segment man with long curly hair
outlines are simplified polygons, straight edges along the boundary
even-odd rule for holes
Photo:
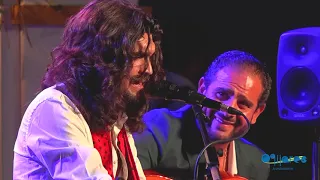
[[[14,148],[14,179],[128,179],[132,180],[146,179],[137,156],[137,152],[131,133],[142,131],[145,125],[141,119],[147,108],[146,92],[143,90],[146,83],[153,82],[163,79],[164,73],[162,66],[162,53],[160,47],[160,36],[162,32],[159,26],[154,19],[131,3],[124,0],[94,0],[86,5],[83,9],[69,19],[66,25],[62,39],[62,43],[52,51],[52,62],[46,72],[41,85],[41,91],[29,105],[23,117]]]

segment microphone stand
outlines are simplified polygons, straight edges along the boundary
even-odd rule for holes
[[[219,173],[219,165],[218,156],[216,150],[212,145],[211,147],[207,148],[204,154],[205,156],[207,167],[206,169],[207,175],[210,174],[212,175],[206,178],[208,179],[217,180],[221,180],[221,177]],[[193,105],[192,107],[195,114],[196,121],[201,133],[202,138],[204,145],[204,147],[208,145],[210,142],[208,134],[206,127],[206,122],[207,118],[205,114],[203,113],[202,108],[198,105]]]
[[[315,127],[314,135],[315,135],[313,143],[312,152],[312,180],[320,180],[320,167],[319,169],[320,158],[319,153],[320,155],[320,131],[319,127]]]

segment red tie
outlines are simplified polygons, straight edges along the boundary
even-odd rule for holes
[[[94,145],[94,147],[98,150],[100,155],[102,159],[102,163],[105,168],[108,172],[110,176],[114,179],[113,170],[112,151],[111,136],[111,132],[109,131],[102,131],[98,132],[92,133],[92,137]]]
[[[111,132],[109,131],[102,131],[98,132],[92,133],[92,135],[94,146],[99,152],[102,159],[103,166],[105,167],[111,177],[114,179],[113,170],[112,151],[111,136]],[[125,157],[128,168],[128,180],[139,180],[139,177],[137,169],[135,163],[134,157],[133,157],[128,138],[125,128],[122,128],[117,138],[118,140],[118,146],[121,152],[124,156]],[[122,169],[118,167],[118,170]],[[118,163],[119,165],[122,163]]]
[[[125,156],[128,167],[128,180],[139,180],[139,177],[135,162],[134,157],[133,157],[129,142],[126,130],[124,129],[126,128],[122,128],[120,132],[119,131],[118,140],[118,146],[122,154]]]

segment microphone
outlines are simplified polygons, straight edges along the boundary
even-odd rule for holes
[[[230,114],[240,115],[244,114],[242,112],[236,109],[226,105],[220,102],[210,99],[203,95],[187,87],[179,87],[179,86],[168,81],[163,80],[158,82],[154,83],[147,84],[145,88],[146,92],[150,93],[151,97],[159,97],[172,100],[180,100],[185,102],[189,104],[198,105],[218,110],[222,111],[227,112]]]

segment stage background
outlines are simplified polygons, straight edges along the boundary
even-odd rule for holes
[[[278,45],[280,35],[286,31],[298,28],[312,26],[320,26],[320,11],[316,9],[317,5],[308,3],[285,3],[281,5],[276,3],[272,4],[268,3],[254,4],[242,1],[224,1],[224,3],[214,3],[207,1],[181,1],[163,1],[159,2],[149,1],[139,1],[143,5],[149,5],[153,7],[153,14],[160,22],[164,30],[164,39],[163,44],[165,67],[170,71],[178,73],[188,78],[196,85],[199,79],[206,70],[209,65],[214,58],[225,51],[235,49],[244,50],[250,52],[262,61],[266,63],[268,70],[273,80],[271,95],[267,105],[266,111],[262,114],[256,123],[245,137],[269,154],[273,153],[279,155],[287,156],[296,155],[302,155],[307,156],[307,164],[291,164],[295,169],[291,171],[277,170],[271,170],[270,180],[311,180],[312,143],[312,128],[282,120],[278,117],[276,90],[276,69]]]

